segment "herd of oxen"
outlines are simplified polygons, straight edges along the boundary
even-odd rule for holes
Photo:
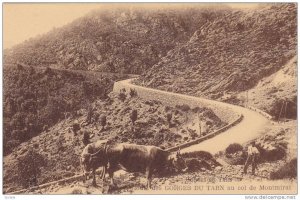
[[[179,151],[172,153],[155,146],[151,146],[132,144],[121,143],[117,144],[112,144],[107,140],[99,140],[95,142],[88,144],[84,149],[81,155],[80,161],[81,167],[83,171],[84,182],[88,179],[92,172],[93,182],[92,180],[93,185],[96,185],[96,179],[95,175],[98,168],[102,168],[100,175],[100,178],[104,181],[106,173],[108,173],[111,181],[111,185],[115,185],[113,178],[114,172],[121,169],[127,172],[133,173],[134,172],[141,172],[146,174],[147,182],[147,187],[151,189],[151,179],[154,172],[163,173],[167,170],[183,171],[187,171],[187,166]]]

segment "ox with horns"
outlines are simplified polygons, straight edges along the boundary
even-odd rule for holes
[[[88,178],[92,170],[93,180],[93,185],[96,185],[96,180],[95,176],[96,170],[100,167],[102,167],[102,174],[99,176],[103,179],[104,179],[106,171],[106,167],[108,162],[107,159],[107,153],[106,155],[107,147],[107,140],[99,140],[95,142],[87,145],[84,149],[82,153],[80,158],[80,162],[81,168],[83,171],[84,183]]]
[[[87,176],[88,172],[93,171],[93,184],[96,184],[95,177],[95,170],[100,167],[103,167],[102,179],[104,179],[106,171],[107,171],[111,180],[111,184],[114,185],[113,176],[114,172],[121,169],[127,172],[139,172],[146,173],[147,183],[147,187],[151,189],[151,180],[152,176],[155,171],[160,172],[164,171],[168,168],[172,168],[178,171],[186,171],[187,167],[185,161],[181,156],[179,151],[175,153],[171,153],[160,148],[155,146],[151,146],[132,144],[121,143],[121,144],[108,145],[106,141],[102,140],[95,143],[87,145],[84,150],[82,154],[81,161],[83,168],[85,180]]]
[[[110,146],[107,149],[108,169],[107,169],[109,176],[111,180],[111,184],[114,185],[113,176],[114,172],[121,169],[127,172],[141,172],[146,173],[147,183],[147,187],[151,189],[151,179],[154,171],[161,172],[168,168],[175,168],[176,171],[186,171],[187,167],[185,162],[181,156],[179,151],[176,153],[171,154],[171,153],[160,148],[155,146],[151,146],[131,144],[122,143]]]

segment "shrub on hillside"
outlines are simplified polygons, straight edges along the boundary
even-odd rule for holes
[[[72,128],[74,135],[77,135],[77,133],[80,129],[80,125],[77,120],[73,123]]]
[[[101,115],[100,119],[100,123],[102,127],[101,130],[102,132],[105,128],[105,126],[107,122],[106,115]]]
[[[72,194],[83,194],[83,193],[82,189],[78,188],[74,188],[71,193]]]
[[[137,110],[135,109],[133,110],[132,111],[130,117],[132,124],[133,126],[135,122],[136,121],[138,116],[137,117],[138,113],[137,115]]]
[[[171,127],[172,113],[170,112],[168,112],[166,116],[169,128]]]
[[[38,184],[38,178],[40,175],[42,171],[42,167],[46,166],[47,162],[47,161],[43,156],[32,149],[29,149],[27,153],[23,156],[22,157],[18,157],[17,168],[18,166],[18,173],[19,183],[25,188]]]
[[[180,110],[184,112],[187,112],[191,109],[189,105],[185,104],[181,104],[183,105],[176,105],[175,107]]]
[[[130,88],[130,90],[129,94],[131,98],[135,96],[137,96],[137,91],[134,89]]]
[[[275,120],[286,119],[284,118],[291,119],[297,119],[297,105],[293,102],[297,102],[297,96],[295,96],[291,99],[280,99],[276,98],[272,105],[272,106],[269,111],[269,113],[273,116]]]
[[[290,162],[287,163],[278,170],[274,172],[271,172],[270,177],[270,179],[274,180],[278,179],[289,178],[296,178],[297,176],[297,158],[293,158]]]
[[[121,101],[124,102],[126,98],[126,94],[124,92],[120,92],[118,96]]]
[[[258,144],[258,149],[261,153],[261,159],[265,160],[266,161],[274,161],[282,159],[286,156],[286,148],[284,146],[278,145],[274,146],[270,149],[265,149],[259,145]]]
[[[66,142],[63,134],[60,134],[58,138],[57,137],[56,145],[58,153],[64,150],[65,146],[65,142]],[[57,134],[59,134],[58,132]]]
[[[233,154],[239,151],[243,151],[243,146],[237,143],[232,143],[234,144],[230,144],[226,149],[225,152],[227,155],[232,154]]]
[[[90,133],[89,132],[85,130],[83,133],[83,136],[82,141],[84,145],[85,146],[89,144],[90,142]]]

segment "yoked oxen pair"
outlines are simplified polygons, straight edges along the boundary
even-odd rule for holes
[[[111,180],[111,184],[114,185],[113,176],[114,172],[121,169],[127,172],[141,172],[146,173],[147,183],[147,187],[151,189],[151,180],[152,176],[155,171],[160,172],[164,171],[168,168],[173,168],[177,171],[186,171],[187,167],[185,162],[183,158],[181,157],[180,152],[175,153],[171,153],[160,148],[155,146],[149,146],[132,144],[120,143],[122,144],[109,145],[103,144],[104,151],[100,150],[91,157],[96,160],[91,162],[94,163],[103,164],[103,169],[105,175],[106,171],[106,167]],[[105,152],[106,155],[100,156],[103,154],[100,152]],[[107,165],[104,163],[107,162]]]

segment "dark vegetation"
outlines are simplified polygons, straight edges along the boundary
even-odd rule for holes
[[[134,124],[138,117],[138,114],[136,109],[132,110],[130,118],[131,118],[132,125],[134,126]]]
[[[38,153],[33,149],[29,149],[27,153],[21,157],[18,158],[17,168],[18,173],[19,181],[24,188],[26,188],[30,186],[36,186],[38,183],[38,177],[40,176],[41,172],[41,168],[45,167],[47,165],[47,161],[45,157]]]
[[[197,151],[193,152],[183,153],[182,156],[185,160],[187,164],[188,168],[188,171],[193,172],[198,171],[213,170],[215,167],[220,166],[221,166],[221,164],[217,162],[213,156],[209,152],[203,151]]]
[[[105,119],[107,119],[105,115],[102,115],[100,118],[100,123],[102,127],[101,130],[102,132],[105,128],[105,127],[107,120]]]
[[[280,160],[287,159],[288,153],[288,144],[286,138],[287,130],[280,129],[278,130],[272,130],[265,134],[255,139],[256,147],[260,153],[258,157],[258,162],[263,163],[274,162]],[[233,165],[239,165],[244,164],[247,158],[247,154],[248,146],[252,144],[248,143],[243,145],[237,143],[233,143],[228,146],[225,150],[225,155],[224,160],[229,163]]]
[[[88,145],[90,142],[90,133],[88,131],[84,131],[83,134],[82,143],[83,141],[84,146]]]
[[[70,116],[75,118],[79,109],[85,108],[96,99],[105,99],[107,95],[112,89],[113,81],[121,78],[116,75],[106,76],[100,75],[93,79],[79,72],[74,72],[62,70],[57,70],[49,68],[42,69],[22,66],[4,67],[4,149],[4,154],[8,154],[17,146],[21,143],[28,140],[43,131],[47,131],[48,127],[52,126],[61,120]],[[74,125],[74,132],[78,132],[79,126]]]
[[[230,164],[233,165],[243,165],[245,163],[247,156],[247,151],[246,147],[244,148],[241,144],[237,143],[231,143],[225,150],[225,155],[224,160]]]
[[[234,144],[230,144],[225,150],[226,155],[227,154],[231,154],[235,153],[239,151],[243,151],[243,146],[237,143],[232,143]]]
[[[287,178],[296,178],[297,176],[297,158],[295,158],[288,162],[278,170],[270,174],[270,178],[273,180]]]
[[[296,105],[297,100],[297,96],[292,95],[287,97],[281,98],[276,98],[273,104],[273,105],[269,111],[270,114],[271,112],[274,116],[274,120],[285,119],[297,119],[297,103]]]

